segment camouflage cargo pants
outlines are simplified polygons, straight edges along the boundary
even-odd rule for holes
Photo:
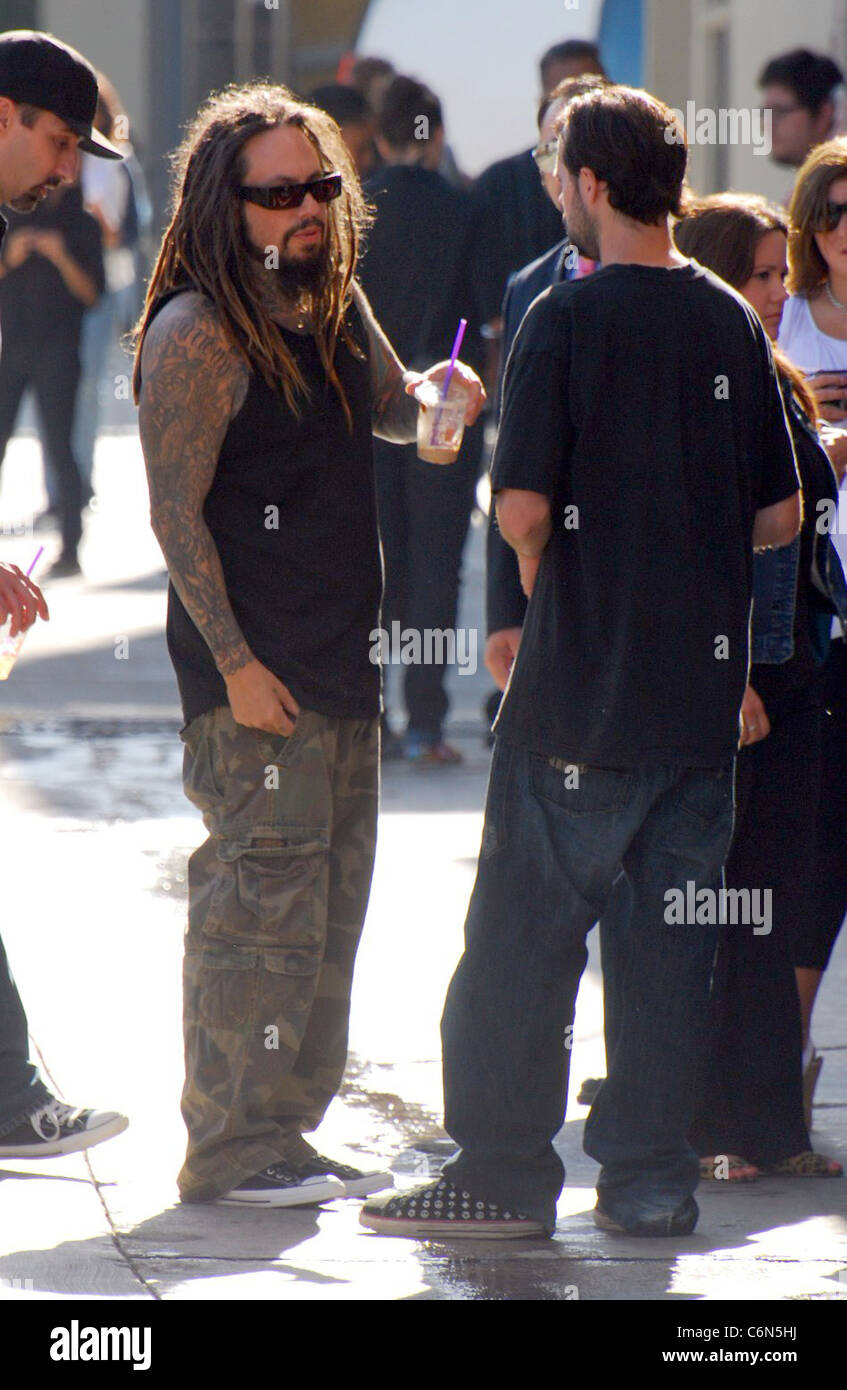
[[[184,1017],[186,1076],[181,1108],[190,1139],[178,1186],[184,1201],[210,1201],[274,1161],[304,1162],[315,1152],[301,1136],[317,1127],[340,1084],[346,1060],[349,1007],[354,962],[368,901],[375,850],[378,778],[378,721],[329,718],[302,709],[290,739],[237,725],[227,706],[198,717],[183,732],[185,793],[202,812],[210,837],[189,859],[189,916],[184,965]]]

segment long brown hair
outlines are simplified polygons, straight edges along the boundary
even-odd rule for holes
[[[821,228],[831,185],[836,179],[847,176],[847,138],[841,137],[820,144],[813,149],[799,171],[788,210],[790,225],[788,248],[789,276],[787,285],[791,293],[813,298],[828,276],[828,267],[816,244],[815,232]]]
[[[673,235],[677,246],[684,255],[692,257],[739,291],[753,274],[758,245],[765,235],[776,230],[788,238],[788,221],[781,210],[758,195],[723,193],[701,198],[691,197],[686,204],[683,214],[674,226]],[[771,347],[780,377],[789,381],[794,395],[813,423],[817,417],[817,405],[804,376],[775,343]]]
[[[149,285],[144,308],[134,331],[135,359],[132,388],[137,403],[140,390],[140,360],[144,337],[155,301],[170,288],[195,288],[211,300],[228,339],[273,391],[282,391],[288,408],[299,415],[299,402],[309,397],[307,385],[282,335],[252,289],[252,260],[242,228],[240,202],[234,192],[245,176],[244,146],[251,137],[284,124],[297,127],[314,147],[321,169],[342,172],[343,194],[327,205],[329,265],[325,281],[312,295],[310,305],[321,362],[342,403],[350,429],[353,417],[333,364],[338,336],[359,356],[345,321],[362,236],[371,218],[356,172],[337,125],[328,114],[301,101],[285,87],[256,81],[212,94],[198,113],[173,157],[172,214]]]

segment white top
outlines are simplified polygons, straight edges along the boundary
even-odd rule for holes
[[[790,297],[785,304],[778,337],[778,346],[783,349],[792,362],[805,373],[829,370],[847,372],[847,339],[839,339],[823,333],[814,322],[808,299],[799,295]],[[847,570],[847,495],[842,487],[839,493],[836,527],[831,537],[846,574]],[[833,619],[832,636],[842,636],[842,627],[838,619]]]
[[[102,216],[113,232],[119,232],[126,216],[129,197],[129,183],[126,173],[116,161],[110,161],[84,153],[82,158],[81,183],[83,199],[87,209],[96,204]],[[131,249],[117,247],[103,247],[103,253],[107,290],[115,292],[126,288],[134,282],[135,270]]]
[[[119,231],[127,210],[129,191],[127,178],[117,161],[111,161],[84,153],[82,161],[81,182],[84,204],[97,204],[114,233]]]

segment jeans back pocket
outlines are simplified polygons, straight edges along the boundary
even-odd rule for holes
[[[631,774],[620,770],[598,768],[567,762],[561,758],[531,755],[531,785],[535,794],[572,817],[614,814],[627,805],[632,793],[633,779]]]

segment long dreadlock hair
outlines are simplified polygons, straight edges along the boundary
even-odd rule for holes
[[[243,147],[251,137],[281,125],[295,125],[314,147],[321,170],[342,172],[342,195],[327,205],[328,271],[323,283],[311,293],[310,305],[319,355],[328,378],[339,396],[351,431],[353,418],[333,362],[339,334],[352,352],[361,357],[345,321],[361,240],[372,216],[338,126],[327,113],[296,98],[287,88],[264,81],[230,86],[210,96],[189,126],[185,138],[172,157],[173,175],[172,214],[148,288],[144,308],[132,335],[135,349],[133,391],[136,404],[140,394],[140,361],[143,341],[154,304],[168,289],[188,287],[205,294],[213,303],[228,339],[273,391],[282,392],[288,407],[299,417],[299,403],[308,397],[308,387],[283,337],[253,290],[253,262],[243,229],[241,204],[236,192],[247,174]]]

